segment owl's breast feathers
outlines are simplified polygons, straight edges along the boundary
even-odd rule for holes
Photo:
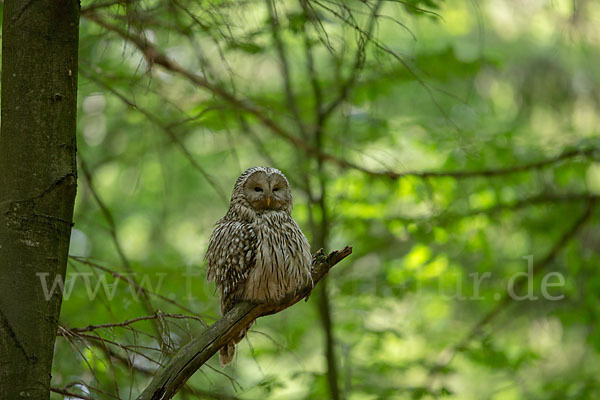
[[[275,302],[281,300],[286,294],[294,292],[310,282],[310,270],[311,260],[310,247],[306,238],[290,215],[285,212],[268,212],[258,215],[254,225],[257,238],[257,248],[255,265],[249,272],[242,299],[258,302]]]
[[[243,222],[222,219],[211,236],[206,258],[208,262],[207,275],[209,281],[214,279],[221,294],[221,307],[223,312],[227,312],[237,301],[244,300],[256,302],[275,302],[281,300],[285,295],[303,287],[310,282],[311,253],[308,241],[296,223],[288,213],[273,211],[272,212],[256,213],[252,219],[244,219]]]

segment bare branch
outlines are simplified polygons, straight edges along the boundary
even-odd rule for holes
[[[119,327],[126,327],[132,324],[140,321],[153,320],[159,319],[164,317],[178,319],[191,319],[200,322],[203,326],[207,326],[201,319],[195,316],[178,314],[174,314],[164,313],[158,311],[151,315],[142,316],[121,322],[115,323],[111,323],[95,325],[88,325],[87,327],[79,328],[67,328],[72,332],[79,333],[84,332],[88,332],[93,331],[99,329],[103,329]]]
[[[116,5],[122,5],[126,6],[135,1],[136,0],[109,0],[109,1],[93,3],[81,9],[81,13],[90,12],[105,8],[109,8]]]
[[[132,363],[130,359],[112,351],[109,348],[109,355],[114,358],[131,371],[139,372],[144,375],[152,377],[156,374],[156,369],[147,367]],[[188,392],[198,397],[220,400],[237,400],[237,397],[228,395],[223,393],[206,391],[207,390],[201,390],[191,386],[190,384],[186,384],[181,390],[183,392]]]
[[[426,178],[447,177],[460,178],[483,177],[491,177],[541,169],[566,160],[576,158],[592,158],[599,150],[596,148],[593,147],[584,149],[575,149],[566,151],[555,157],[550,158],[531,163],[506,167],[476,170],[456,171],[409,171],[401,173],[390,172],[382,174],[394,179],[398,179],[404,177],[415,177]]]
[[[251,115],[258,119],[264,126],[270,129],[273,133],[289,142],[307,153],[324,160],[328,160],[339,165],[340,167],[362,169],[358,166],[313,148],[305,141],[288,132],[274,120],[267,116],[267,111],[253,104],[249,100],[241,99],[230,93],[223,88],[210,82],[203,77],[187,70],[161,52],[144,38],[124,30],[119,27],[107,22],[94,13],[85,13],[85,17],[95,22],[106,29],[113,31],[123,38],[134,43],[148,61],[149,65],[156,64],[164,68],[185,78],[197,86],[204,88],[234,107]]]
[[[375,46],[375,47],[388,54],[398,61],[419,84],[420,86],[424,88],[432,102],[447,121],[454,127],[457,132],[460,132],[461,130],[442,107],[433,94],[433,92],[429,85],[421,78],[409,64],[409,63],[394,51],[384,44],[372,37],[372,35],[364,30],[359,26],[350,18],[345,17],[333,9],[323,4],[317,0],[313,0],[313,2],[328,11],[341,21],[350,26],[358,32],[365,35]]]
[[[131,352],[144,358],[151,362],[162,366],[161,362],[153,359],[141,350],[163,353],[167,352],[164,348],[153,347],[141,345],[125,345],[113,340],[102,337],[96,333],[92,335],[85,333],[78,333],[69,331],[66,327],[60,327],[57,333],[57,337],[63,337],[70,341],[74,339],[85,341],[89,340],[103,343],[103,345],[108,344],[112,345],[126,352]],[[82,353],[82,359],[87,360]],[[169,350],[168,353],[173,352]]]
[[[79,399],[86,400],[94,400],[93,398],[86,395],[74,393],[62,388],[54,387],[50,387],[50,391],[59,394],[66,396],[69,398]]]
[[[187,79],[194,84],[207,90],[234,107],[255,117],[273,133],[308,154],[320,160],[329,162],[343,169],[354,169],[371,176],[393,179],[399,179],[407,177],[427,178],[450,177],[458,179],[476,177],[487,177],[503,175],[535,169],[539,169],[563,160],[582,156],[590,157],[599,150],[595,148],[567,151],[557,157],[533,163],[501,168],[466,171],[407,171],[403,172],[385,171],[374,171],[316,148],[304,140],[295,136],[286,130],[273,119],[269,117],[267,111],[253,104],[248,100],[239,98],[217,85],[210,82],[204,78],[187,70],[161,52],[144,38],[127,31],[107,22],[94,13],[81,14],[106,29],[113,31],[123,38],[133,42],[147,59],[150,65],[156,64]],[[357,26],[364,35],[371,36],[368,32]],[[382,46],[371,38],[371,41],[378,46]]]
[[[458,220],[471,217],[482,214],[491,215],[507,210],[513,211],[533,206],[538,206],[544,204],[551,205],[555,204],[590,201],[600,201],[600,195],[596,195],[588,193],[579,193],[553,194],[544,193],[533,196],[506,203],[499,203],[490,207],[480,208],[475,208],[465,212],[453,212],[449,211],[438,214],[419,217],[412,217],[404,216],[393,218],[405,222],[424,223],[433,222],[443,224],[454,220]]]
[[[238,304],[220,320],[211,326],[200,336],[194,339],[180,349],[164,369],[157,372],[138,400],[164,400],[171,399],[190,377],[224,345],[231,340],[250,322],[262,316],[274,314],[290,307],[310,294],[314,286],[309,285],[278,304],[254,304],[246,302]],[[346,247],[339,251],[335,251],[325,256],[322,249],[313,256],[313,270],[312,277],[314,284],[324,277],[333,266],[351,254],[352,248]]]
[[[141,286],[131,279],[131,277],[124,275],[99,264],[91,261],[83,257],[75,256],[69,256],[69,258],[85,265],[89,266],[93,268],[99,269],[112,275],[114,278],[122,280],[133,286],[137,290],[156,297],[177,307],[189,313],[194,315],[200,319],[202,316],[185,306],[176,302],[173,300],[161,295],[160,294],[149,290],[142,286]],[[205,327],[208,326],[206,323],[202,323]]]
[[[339,95],[323,110],[319,116],[321,121],[320,126],[347,98],[351,89],[355,86],[366,59],[366,47],[371,38],[377,17],[377,13],[383,2],[381,1],[377,1],[369,17],[366,30],[358,29],[360,37],[358,41],[358,47],[356,51],[354,63],[348,78],[342,84]]]
[[[109,225],[109,231],[118,254],[126,271],[130,274],[133,274],[133,269],[126,256],[119,240],[115,222],[111,212],[102,200],[93,185],[91,172],[90,172],[84,159],[80,152],[79,156],[80,164],[90,190],[95,200],[102,212]],[[148,314],[154,313],[154,308],[146,292],[142,292],[142,303]],[[159,343],[163,344],[161,330],[158,324],[154,323],[153,326],[158,337]]]
[[[275,45],[281,66],[281,74],[282,74],[287,103],[295,120],[301,135],[306,139],[308,138],[308,134],[304,126],[292,87],[292,80],[290,72],[290,68],[284,43],[281,37],[280,27],[280,23],[277,15],[276,4],[273,0],[266,0],[266,6],[269,12],[272,37]]]
[[[228,198],[223,189],[219,186],[211,175],[197,162],[184,144],[175,133],[171,124],[166,124],[162,122],[152,113],[143,108],[140,107],[115,89],[106,84],[102,81],[90,75],[82,73],[82,75],[98,84],[113,94],[130,107],[141,113],[150,121],[160,128],[175,144],[194,168],[200,172],[200,173],[223,201],[227,202]],[[215,108],[210,108],[211,110]]]

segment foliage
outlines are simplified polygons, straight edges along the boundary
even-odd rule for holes
[[[315,248],[353,246],[354,254],[331,273],[328,289],[338,383],[343,399],[455,398],[460,399],[594,399],[599,397],[600,343],[599,213],[595,201],[600,192],[598,36],[594,21],[600,14],[600,6],[594,2],[540,1],[353,1],[319,0],[294,2],[158,0],[83,2],[80,46],[79,131],[80,177],[68,274],[74,290],[64,298],[53,375],[53,386],[95,398],[136,398],[155,369],[176,349],[219,317],[217,298],[205,280],[202,259],[213,223],[225,213],[235,178],[248,166],[265,164],[280,168],[291,180],[295,197],[294,214]],[[302,399],[330,397],[318,297],[281,313],[261,320],[242,344],[233,368],[221,371],[214,359],[190,380],[180,398]],[[512,300],[507,289],[513,275],[528,270],[528,256],[533,256],[533,300]],[[157,293],[146,296],[106,271],[116,271]],[[560,272],[565,285],[547,288],[554,301],[541,290],[549,272]],[[122,326],[78,330],[73,328],[126,321],[146,315],[150,317]],[[104,278],[114,292],[89,293]],[[529,285],[517,280],[517,294],[525,293]]]

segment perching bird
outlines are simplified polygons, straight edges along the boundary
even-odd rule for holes
[[[287,179],[278,169],[266,167],[254,167],[246,170],[237,180],[234,187],[228,212],[217,222],[216,227],[210,238],[206,256],[208,281],[215,279],[216,286],[220,293],[221,311],[224,316],[237,302],[248,301],[259,303],[279,302],[286,295],[294,292],[311,282],[311,256],[309,243],[291,215],[292,207],[292,197]],[[220,361],[222,368],[232,361],[237,343],[246,335],[250,323],[235,340],[225,345],[220,351]]]

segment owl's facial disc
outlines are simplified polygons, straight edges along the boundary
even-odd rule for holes
[[[287,209],[291,203],[291,196],[288,184],[284,178],[278,174],[267,174],[262,171],[258,171],[250,176],[245,182],[243,190],[247,200],[253,208],[260,210],[278,210]]]

